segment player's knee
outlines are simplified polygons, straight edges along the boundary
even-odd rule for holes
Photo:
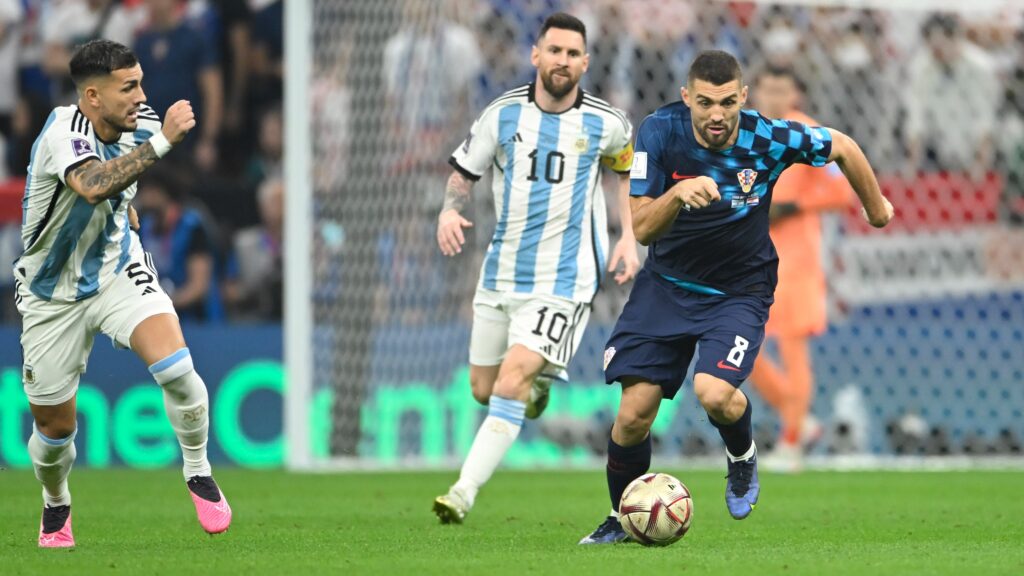
[[[493,394],[505,398],[516,399],[524,401],[529,397],[529,393],[531,382],[523,372],[516,370],[512,370],[498,376],[493,387]]]
[[[53,440],[62,440],[69,437],[75,432],[77,426],[74,416],[67,418],[59,418],[43,420],[37,419],[36,424],[37,431],[48,439]]]
[[[471,381],[471,390],[473,398],[480,404],[486,406],[488,405],[491,394],[491,386],[484,387],[483,385],[478,385]]]
[[[639,441],[646,437],[649,432],[654,420],[654,416],[641,413],[638,411],[629,409],[628,407],[620,407],[615,424],[619,433],[622,437],[631,441]]]
[[[723,380],[702,374],[695,378],[694,388],[695,394],[704,409],[713,415],[727,412],[739,390]],[[702,379],[701,376],[708,376]]]
[[[488,405],[495,383],[495,379],[493,374],[485,373],[471,368],[470,373],[470,383],[472,396],[476,401],[482,405]]]

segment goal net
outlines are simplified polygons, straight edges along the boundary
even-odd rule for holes
[[[828,277],[829,328],[810,343],[816,392],[812,412],[826,427],[814,454],[1020,456],[1024,424],[1024,18],[1012,1],[975,0],[969,13],[954,11],[959,2],[869,1],[746,2],[507,0],[297,0],[286,5],[289,191],[286,336],[288,461],[296,469],[335,463],[380,466],[451,466],[465,456],[485,410],[470,397],[467,361],[472,299],[480,264],[495,224],[489,174],[476,184],[466,216],[474,223],[461,256],[445,259],[436,246],[435,229],[449,167],[446,161],[484,105],[504,91],[534,79],[529,50],[543,19],[558,8],[570,11],[587,23],[590,65],[582,86],[626,111],[635,125],[659,106],[677,100],[689,63],[700,49],[720,48],[737,55],[748,78],[769,64],[791,66],[803,82],[802,110],[820,123],[850,134],[866,152],[899,216],[884,232],[868,228],[855,205],[823,217],[823,258]],[[571,384],[555,388],[544,418],[528,424],[505,461],[507,466],[558,466],[593,463],[604,447],[619,391],[602,381],[604,343],[629,292],[605,281],[578,354],[570,368]],[[659,457],[719,455],[719,440],[691,393],[663,405],[654,428]],[[771,446],[779,422],[748,384],[759,444]],[[614,179],[605,176],[605,192],[614,207]],[[610,217],[613,238],[619,233],[616,217]]]

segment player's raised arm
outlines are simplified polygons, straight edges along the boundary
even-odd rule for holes
[[[69,187],[93,205],[117,195],[135,181],[148,168],[184,139],[185,135],[195,126],[195,117],[189,102],[182,100],[172,105],[167,112],[160,132],[128,154],[105,162],[93,158],[69,170],[65,179]]]
[[[893,219],[894,209],[890,202],[882,195],[875,175],[866,157],[860,147],[853,139],[841,132],[828,127],[833,142],[828,161],[835,161],[842,171],[862,203],[865,217],[872,226],[880,228],[885,226]]]
[[[447,256],[454,256],[461,252],[461,248],[465,241],[465,237],[462,229],[472,227],[473,223],[462,216],[461,212],[469,200],[473,182],[456,170],[449,177],[446,187],[444,204],[438,219],[437,238],[438,244],[443,254]]]

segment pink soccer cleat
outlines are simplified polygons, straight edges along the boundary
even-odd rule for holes
[[[52,507],[44,506],[41,522],[38,543],[40,548],[66,548],[75,546],[72,530],[71,510],[69,505]]]
[[[224,532],[229,528],[232,517],[232,510],[226,499],[211,476],[193,476],[187,482],[191,497],[195,506],[199,521],[203,529],[210,534],[216,534]]]

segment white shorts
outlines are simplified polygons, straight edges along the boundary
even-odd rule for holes
[[[578,347],[590,315],[590,304],[553,296],[494,291],[478,288],[473,302],[474,314],[470,346],[470,363],[479,366],[493,366],[500,365],[510,347],[519,344],[541,355],[553,366],[564,368],[569,364]]]
[[[123,270],[95,296],[75,303],[57,303],[43,300],[32,294],[20,279],[16,281],[17,307],[23,319],[21,342],[23,353],[23,386],[30,403],[37,405],[56,405],[71,399],[77,392],[80,375],[85,372],[95,335],[101,332],[109,336],[117,347],[130,348],[130,336],[142,321],[152,316],[165,313],[176,314],[170,299],[161,287],[147,254],[137,249]]]

